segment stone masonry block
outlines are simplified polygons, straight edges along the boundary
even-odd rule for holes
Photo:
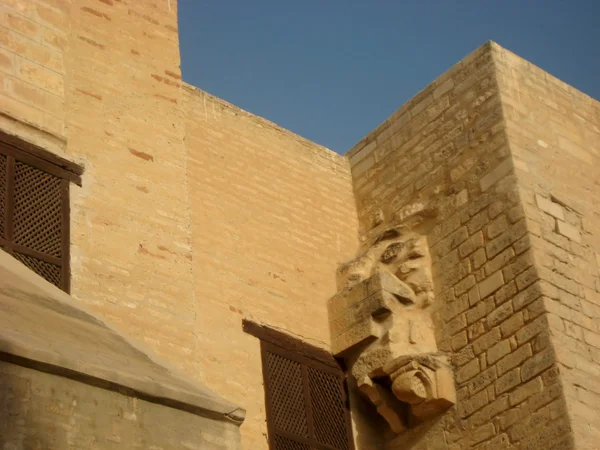
[[[480,248],[471,255],[472,265],[473,263],[473,268],[476,270],[480,268],[485,263],[487,259],[486,255],[485,250],[484,248]]]
[[[504,284],[504,280],[503,275],[501,271],[497,271],[482,282],[478,284],[480,298],[485,298],[500,288]]]
[[[64,79],[63,75],[55,72],[37,64],[31,62],[22,58],[17,58],[17,75],[22,79],[50,92],[55,92],[60,96],[62,96],[64,91]]]
[[[524,382],[530,379],[534,376],[553,365],[556,359],[554,352],[552,348],[549,348],[537,354],[523,364],[521,368],[522,372],[522,378]]]
[[[522,440],[531,434],[531,430],[538,428],[542,425],[545,425],[551,421],[551,409],[549,404],[541,409],[532,413],[531,415],[513,426],[509,429],[509,433],[512,439],[516,441]]]
[[[515,256],[514,248],[510,247],[505,250],[496,256],[485,265],[485,270],[488,275],[501,269],[507,265]]]
[[[482,229],[489,221],[487,209],[481,212],[473,216],[467,223],[467,228],[470,234],[473,234],[478,231]]]
[[[517,331],[516,336],[519,347],[520,346],[534,337],[540,333],[548,329],[548,320],[545,315],[544,315],[529,323],[519,330]]]
[[[521,220],[515,224],[507,231],[486,244],[486,253],[488,258],[492,258],[517,241],[527,233],[527,227],[525,221]]]
[[[509,399],[511,406],[514,406],[522,402],[533,395],[538,393],[542,391],[544,386],[541,377],[537,377],[532,380],[524,384],[516,389],[510,394]]]
[[[466,315],[464,313],[457,316],[446,324],[445,331],[450,336],[454,335],[463,329],[467,326]]]
[[[458,413],[460,417],[466,417],[470,415],[484,407],[489,402],[488,395],[486,390],[483,390],[478,393],[472,396],[468,400],[458,403]]]
[[[394,276],[386,272],[378,272],[373,276],[337,293],[328,303],[329,323],[333,354],[339,354],[361,343],[381,337],[382,331],[378,319],[389,315],[399,302],[405,305],[415,303],[414,291]]]
[[[465,242],[460,245],[459,250],[460,257],[463,258],[469,255],[479,248],[484,245],[484,240],[482,232],[478,232],[473,235]]]
[[[539,278],[537,271],[535,267],[530,267],[519,275],[517,276],[516,281],[517,286],[520,291],[524,289]]]
[[[488,314],[487,319],[487,323],[491,326],[495,326],[501,323],[512,315],[513,311],[512,303],[506,302]]]
[[[560,234],[578,243],[582,242],[581,241],[581,235],[579,230],[575,227],[569,223],[558,220],[556,222],[556,231]]]
[[[494,306],[494,300],[490,297],[483,301],[477,303],[476,305],[466,312],[467,324],[471,325],[488,314],[493,310]]]
[[[386,272],[378,272],[370,278],[354,285],[351,287],[340,291],[328,300],[328,312],[330,317],[335,317],[344,311],[361,302],[375,293],[382,291],[390,293],[406,302],[414,302],[414,292],[407,286],[394,276]]]
[[[487,350],[487,361],[490,366],[500,359],[510,353],[511,349],[510,344],[508,340],[504,340],[499,342]]]
[[[518,367],[505,374],[501,377],[495,382],[495,390],[497,396],[515,387],[520,384],[521,380],[520,372],[520,368]]]
[[[352,172],[353,176],[358,178],[360,176],[368,170],[372,168],[375,164],[375,160],[373,156],[369,155],[352,167]]]
[[[370,320],[374,316],[384,314],[391,311],[395,297],[387,291],[379,291],[362,300],[362,301],[354,304],[350,307],[335,316],[330,317],[330,329],[332,336],[336,336],[354,324]]]
[[[516,296],[512,299],[513,305],[515,310],[519,310],[532,302],[541,296],[542,296],[542,288],[539,283],[534,283],[521,292]]]
[[[472,395],[487,387],[497,379],[496,368],[492,366],[483,371],[470,380],[467,384],[468,389],[470,394]]]
[[[468,295],[468,300],[470,305],[473,306],[478,302],[480,301],[481,297],[480,298],[479,290],[477,286],[474,286],[474,287],[470,289],[467,295]]]
[[[517,292],[516,284],[513,280],[500,288],[495,294],[495,300],[497,305],[502,305],[514,296]]]
[[[498,327],[491,330],[476,340],[473,344],[473,348],[476,355],[478,355],[494,345],[494,344],[500,340],[501,335],[500,331]]]
[[[454,83],[452,79],[450,78],[449,78],[439,85],[435,85],[437,86],[433,92],[433,98],[437,100],[438,99],[447,92],[454,87]]]
[[[331,350],[334,355],[338,355],[358,344],[368,342],[380,338],[382,334],[381,326],[373,321],[368,320],[357,324],[343,331],[331,339]]]
[[[537,206],[543,211],[551,215],[557,219],[564,221],[564,211],[562,206],[536,193],[535,199]]]
[[[505,176],[509,174],[513,169],[513,164],[511,159],[506,159],[501,163],[493,170],[487,174],[482,178],[480,182],[480,186],[482,191],[486,191],[488,189]]]
[[[490,438],[496,435],[495,427],[493,423],[487,423],[472,431],[469,435],[468,443],[469,443],[471,448],[477,444]],[[479,446],[478,449],[482,450]]]
[[[504,395],[497,398],[492,402],[488,405],[483,408],[477,413],[470,418],[467,422],[467,427],[476,427],[494,418],[503,411],[509,407],[508,396]]]
[[[475,355],[471,344],[463,348],[452,356],[452,360],[454,364],[458,367],[460,367],[468,363],[475,358]]]
[[[594,347],[599,348],[600,348],[600,334],[599,334],[586,330],[583,331],[585,342]]]
[[[472,378],[480,372],[480,367],[478,358],[473,358],[470,362],[459,369],[456,374],[456,379],[458,383],[462,383]]]
[[[411,304],[415,302],[414,292],[408,286],[393,275],[387,272],[378,272],[366,281],[367,290],[367,294],[370,295],[380,291],[385,291],[390,293],[393,295],[404,304]]]
[[[451,344],[451,346],[452,350],[457,351],[461,349],[466,345],[468,344],[468,339],[466,331],[463,331],[452,337]]]
[[[487,236],[489,239],[493,239],[501,234],[507,230],[509,226],[509,224],[505,215],[502,215],[491,223],[487,228]]]
[[[530,343],[525,345],[520,347],[499,361],[498,360],[497,367],[498,375],[502,375],[513,368],[519,365],[524,361],[533,355]]]
[[[465,278],[454,286],[454,289],[455,295],[459,296],[465,293],[472,287],[476,284],[476,281],[474,276],[473,275],[469,275],[469,276]]]
[[[10,73],[13,71],[14,59],[14,53],[10,52],[7,50],[0,48],[0,69],[1,69],[5,72]]]

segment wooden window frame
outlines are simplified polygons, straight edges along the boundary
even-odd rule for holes
[[[71,182],[81,186],[81,177],[83,170],[80,166],[50,153],[41,148],[13,136],[0,131],[0,153],[6,157],[6,165],[4,227],[5,236],[0,238],[0,246],[3,250],[12,255],[16,252],[25,256],[31,257],[43,262],[49,263],[60,267],[61,273],[61,280],[59,288],[68,293],[70,292],[70,186]],[[61,210],[61,254],[60,258],[32,249],[14,242],[14,214],[15,167],[17,162],[21,163],[60,179]]]
[[[355,450],[354,444],[347,386],[345,373],[342,364],[334,358],[332,354],[325,350],[311,345],[287,334],[260,324],[244,319],[243,324],[243,331],[260,339],[261,351],[261,359],[263,370],[263,380],[265,388],[265,401],[270,448],[275,449],[273,439],[276,434],[284,438],[290,439],[316,450],[338,450],[338,448],[317,441],[313,414],[314,410],[309,392],[309,383],[308,370],[312,368],[335,376],[343,380],[343,401],[345,405],[345,425],[347,437],[347,450]],[[268,353],[278,355],[295,362],[301,364],[304,399],[306,406],[306,415],[309,439],[275,427],[271,398],[272,393],[270,376],[265,368],[268,367],[267,358]]]

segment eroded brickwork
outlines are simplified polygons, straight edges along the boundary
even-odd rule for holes
[[[556,355],[576,442],[576,449],[598,448],[600,441],[600,336],[600,236],[598,229],[600,221],[600,104],[592,99],[504,49],[497,49],[497,69],[507,127],[523,204],[525,208],[537,273],[545,289],[544,306],[548,310],[547,321]]]
[[[538,281],[533,255],[502,109],[502,97],[496,75],[497,46],[489,44],[472,54],[430,85],[362,141],[350,153],[361,232],[366,239],[382,228],[398,222],[424,206],[438,209],[437,224],[427,236],[432,256],[435,299],[432,304],[438,347],[452,359],[458,393],[458,405],[438,420],[424,423],[398,436],[387,434],[383,443],[386,448],[452,449],[539,448],[550,444],[569,449],[572,439],[553,349],[550,342],[543,296],[549,286]]]
[[[326,301],[336,290],[335,272],[338,264],[352,257],[357,247],[357,224],[348,162],[345,158],[195,88],[187,87],[186,145],[188,149],[188,167],[194,255],[193,259],[195,291],[197,302],[196,334],[198,345],[196,356],[201,362],[201,380],[215,391],[247,408],[247,415],[242,430],[244,445],[252,449],[267,449],[260,351],[257,339],[242,332],[241,320],[245,317],[291,332],[314,345],[329,347]]]

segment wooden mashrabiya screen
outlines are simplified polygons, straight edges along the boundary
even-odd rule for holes
[[[63,161],[55,157],[57,164],[31,153],[32,146],[0,133],[0,247],[43,278],[65,291],[69,291],[70,277],[69,260],[70,230],[69,185],[72,180],[80,185],[80,177],[76,174],[60,165]],[[44,151],[35,148],[36,153],[40,154]]]
[[[268,430],[269,434],[270,448],[276,450],[353,450],[349,410],[345,379],[345,375],[342,370],[304,356],[282,347],[262,341],[261,346]]]

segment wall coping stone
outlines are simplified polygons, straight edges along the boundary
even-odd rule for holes
[[[120,333],[117,329],[100,319],[98,315],[75,298],[65,293],[30,270],[7,253],[0,249],[0,360],[50,373],[155,403],[182,410],[201,416],[218,420],[227,420],[241,425],[245,417],[245,410],[219,396],[204,386],[182,374],[169,363],[162,360],[148,349]]]

